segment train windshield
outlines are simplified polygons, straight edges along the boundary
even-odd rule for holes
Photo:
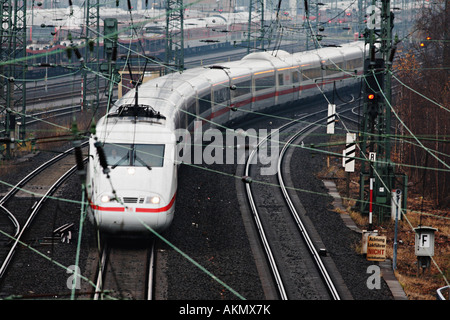
[[[163,34],[165,33],[165,28],[164,28],[160,26],[148,26],[144,28],[146,33]]]
[[[108,165],[112,166],[112,168],[119,166],[132,166],[152,168],[153,167],[162,167],[164,162],[164,156],[165,144],[111,144],[105,143],[103,148],[105,153]]]

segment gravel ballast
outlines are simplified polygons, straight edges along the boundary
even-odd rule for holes
[[[175,217],[172,225],[162,236],[168,241],[158,244],[159,261],[166,289],[159,293],[159,298],[170,300],[222,300],[246,298],[252,300],[266,299],[264,285],[261,281],[243,220],[236,188],[237,165],[185,165],[179,167],[179,187],[177,192]],[[380,289],[368,289],[367,282],[368,276],[367,269],[372,263],[356,252],[355,247],[360,240],[360,235],[346,227],[337,213],[332,210],[332,199],[323,183],[316,175],[325,163],[323,156],[302,150],[293,154],[291,169],[292,179],[299,189],[314,191],[310,193],[297,192],[301,201],[352,295],[354,300],[388,300],[394,298],[383,280]],[[16,295],[42,295],[55,298],[67,298],[70,292],[67,288],[68,273],[62,268],[56,267],[54,262],[31,254],[26,266],[35,269],[29,276],[23,276],[24,268],[9,271],[7,282],[0,284],[1,297]],[[36,219],[34,225],[44,224],[44,230],[37,229],[36,235],[31,234],[28,239],[46,236],[53,226],[58,226],[64,223],[73,222],[72,242],[41,249],[44,254],[65,266],[69,266],[75,263],[79,227],[80,206],[75,203],[56,202],[51,205],[49,216]],[[95,251],[95,231],[87,220],[83,229],[80,262],[80,269],[83,275],[90,276],[88,250]],[[57,196],[80,201],[81,187],[78,176],[73,176]],[[262,127],[277,128],[277,121],[265,119],[261,122],[246,125],[255,128]],[[21,166],[23,172],[30,171],[23,166],[36,167],[40,157],[48,158],[48,154],[41,153]],[[312,137],[304,143],[321,143],[321,135]],[[11,182],[20,176],[16,173],[14,177],[2,177],[2,180]],[[292,112],[286,117],[294,117]]]

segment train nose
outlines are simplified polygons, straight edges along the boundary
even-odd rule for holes
[[[103,231],[109,233],[144,233],[163,232],[171,223],[173,217],[175,201],[175,194],[170,201],[159,195],[151,194],[137,197],[131,196],[113,198],[111,194],[104,194],[99,196],[99,202],[102,205],[91,205],[91,208],[95,211],[99,228]]]

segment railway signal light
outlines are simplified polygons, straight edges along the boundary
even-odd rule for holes
[[[104,53],[105,57],[109,60],[109,59],[113,60],[114,51],[117,47],[118,33],[117,34],[118,28],[118,20],[114,18],[108,18],[104,19],[104,46],[105,48]]]
[[[369,114],[371,118],[375,118],[379,113],[379,108],[378,106],[379,98],[378,94],[370,93],[368,95],[367,93],[368,110],[368,114]]]
[[[423,41],[419,44],[420,48],[426,48],[427,46],[427,42],[431,40],[431,37],[429,36],[427,36],[424,41]]]
[[[379,97],[379,93],[383,90],[384,84],[384,59],[376,59],[372,62],[370,59],[366,59],[365,64],[366,65],[365,70],[367,70],[365,77],[364,85],[365,95],[365,102],[373,104],[378,103]]]
[[[368,90],[366,93],[366,100],[367,102],[374,103],[378,101],[380,95],[380,91],[378,87],[377,86],[377,90]]]

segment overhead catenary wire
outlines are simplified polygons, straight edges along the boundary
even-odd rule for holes
[[[329,102],[329,101],[325,95],[324,94],[325,99]],[[320,87],[318,87],[319,89],[320,91]],[[322,93],[323,95],[323,92]],[[19,113],[18,112],[18,114],[19,114]]]
[[[223,174],[225,173],[213,170],[208,170],[214,172],[221,174]],[[195,166],[200,168],[202,167],[200,166]],[[234,176],[236,178],[240,178],[242,177],[238,177]],[[258,183],[260,182],[256,181],[254,182]],[[233,175],[228,175],[231,176]],[[296,190],[298,190],[297,188]],[[320,194],[319,192],[318,194]]]
[[[239,176],[239,178],[240,178],[240,177]]]
[[[376,76],[374,76],[374,78],[379,88],[381,93],[383,96],[385,101],[388,105],[390,109],[399,121],[401,124],[409,133],[418,143],[421,147],[437,160],[439,162],[449,169],[450,169],[450,165],[445,162],[438,157],[433,153],[432,153],[430,149],[422,144],[422,143],[414,134],[404,122],[400,118],[388,99],[381,88],[381,85],[380,85]],[[374,70],[372,70],[372,73],[374,73]]]

